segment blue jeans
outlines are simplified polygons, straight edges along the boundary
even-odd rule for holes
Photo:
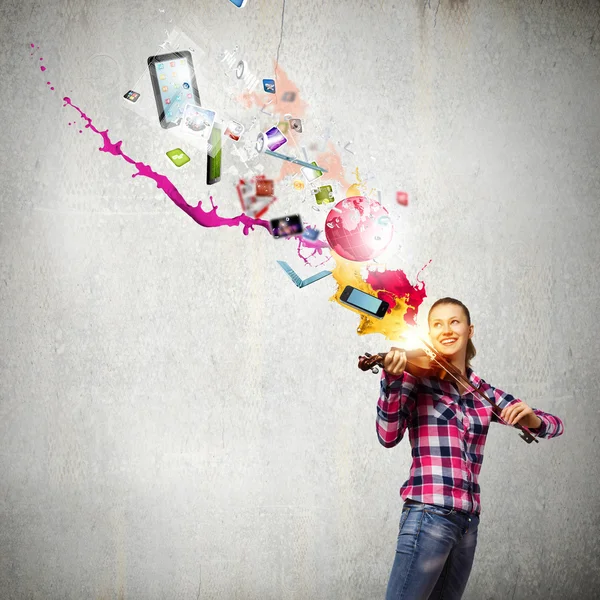
[[[459,600],[463,595],[470,573],[476,548],[479,519],[477,515],[460,512],[427,504],[413,504],[406,502],[402,513],[395,557],[387,589],[386,600]]]

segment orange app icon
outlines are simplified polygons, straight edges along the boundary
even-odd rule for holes
[[[168,86],[163,86],[162,89],[163,92],[167,92],[168,90]]]

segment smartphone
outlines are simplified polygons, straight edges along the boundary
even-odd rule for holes
[[[162,128],[167,129],[178,126],[183,116],[186,104],[195,104],[200,107],[200,99],[191,55],[190,51],[179,51],[171,53],[153,56],[147,59],[160,124]]]
[[[285,217],[270,220],[271,231],[274,238],[289,237],[303,233],[303,226],[299,215],[293,215]]]
[[[221,170],[222,140],[220,127],[215,124],[212,129],[209,142],[207,156],[207,184],[211,185],[220,181],[221,177]]]
[[[376,297],[361,291],[351,286],[346,286],[341,295],[340,300],[344,303],[379,319],[383,318],[389,308],[389,304]]]

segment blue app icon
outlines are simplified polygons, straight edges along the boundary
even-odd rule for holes
[[[185,89],[189,89],[190,85],[189,87],[189,83],[185,82],[183,84],[183,88]]]
[[[275,81],[272,79],[263,79],[263,88],[265,92],[275,94]]]

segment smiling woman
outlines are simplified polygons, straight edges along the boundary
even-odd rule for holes
[[[490,423],[495,422],[511,425],[518,423],[534,430],[539,438],[552,438],[563,434],[564,426],[560,418],[530,407],[520,400],[488,384],[474,373],[469,364],[476,352],[472,340],[474,330],[469,311],[463,303],[453,298],[447,297],[434,302],[428,315],[429,335],[433,348],[462,373],[470,383],[469,387],[432,376],[418,378],[405,371],[407,360],[405,352],[392,347],[384,359],[377,410],[376,427],[379,440],[384,447],[391,448],[399,443],[408,428],[413,459],[409,479],[401,486],[400,495],[404,501],[395,556],[387,590],[387,600],[459,600],[466,587],[474,558],[481,505],[478,479],[483,459],[483,451]],[[473,393],[477,388],[502,408],[499,420],[492,410],[492,406]]]

